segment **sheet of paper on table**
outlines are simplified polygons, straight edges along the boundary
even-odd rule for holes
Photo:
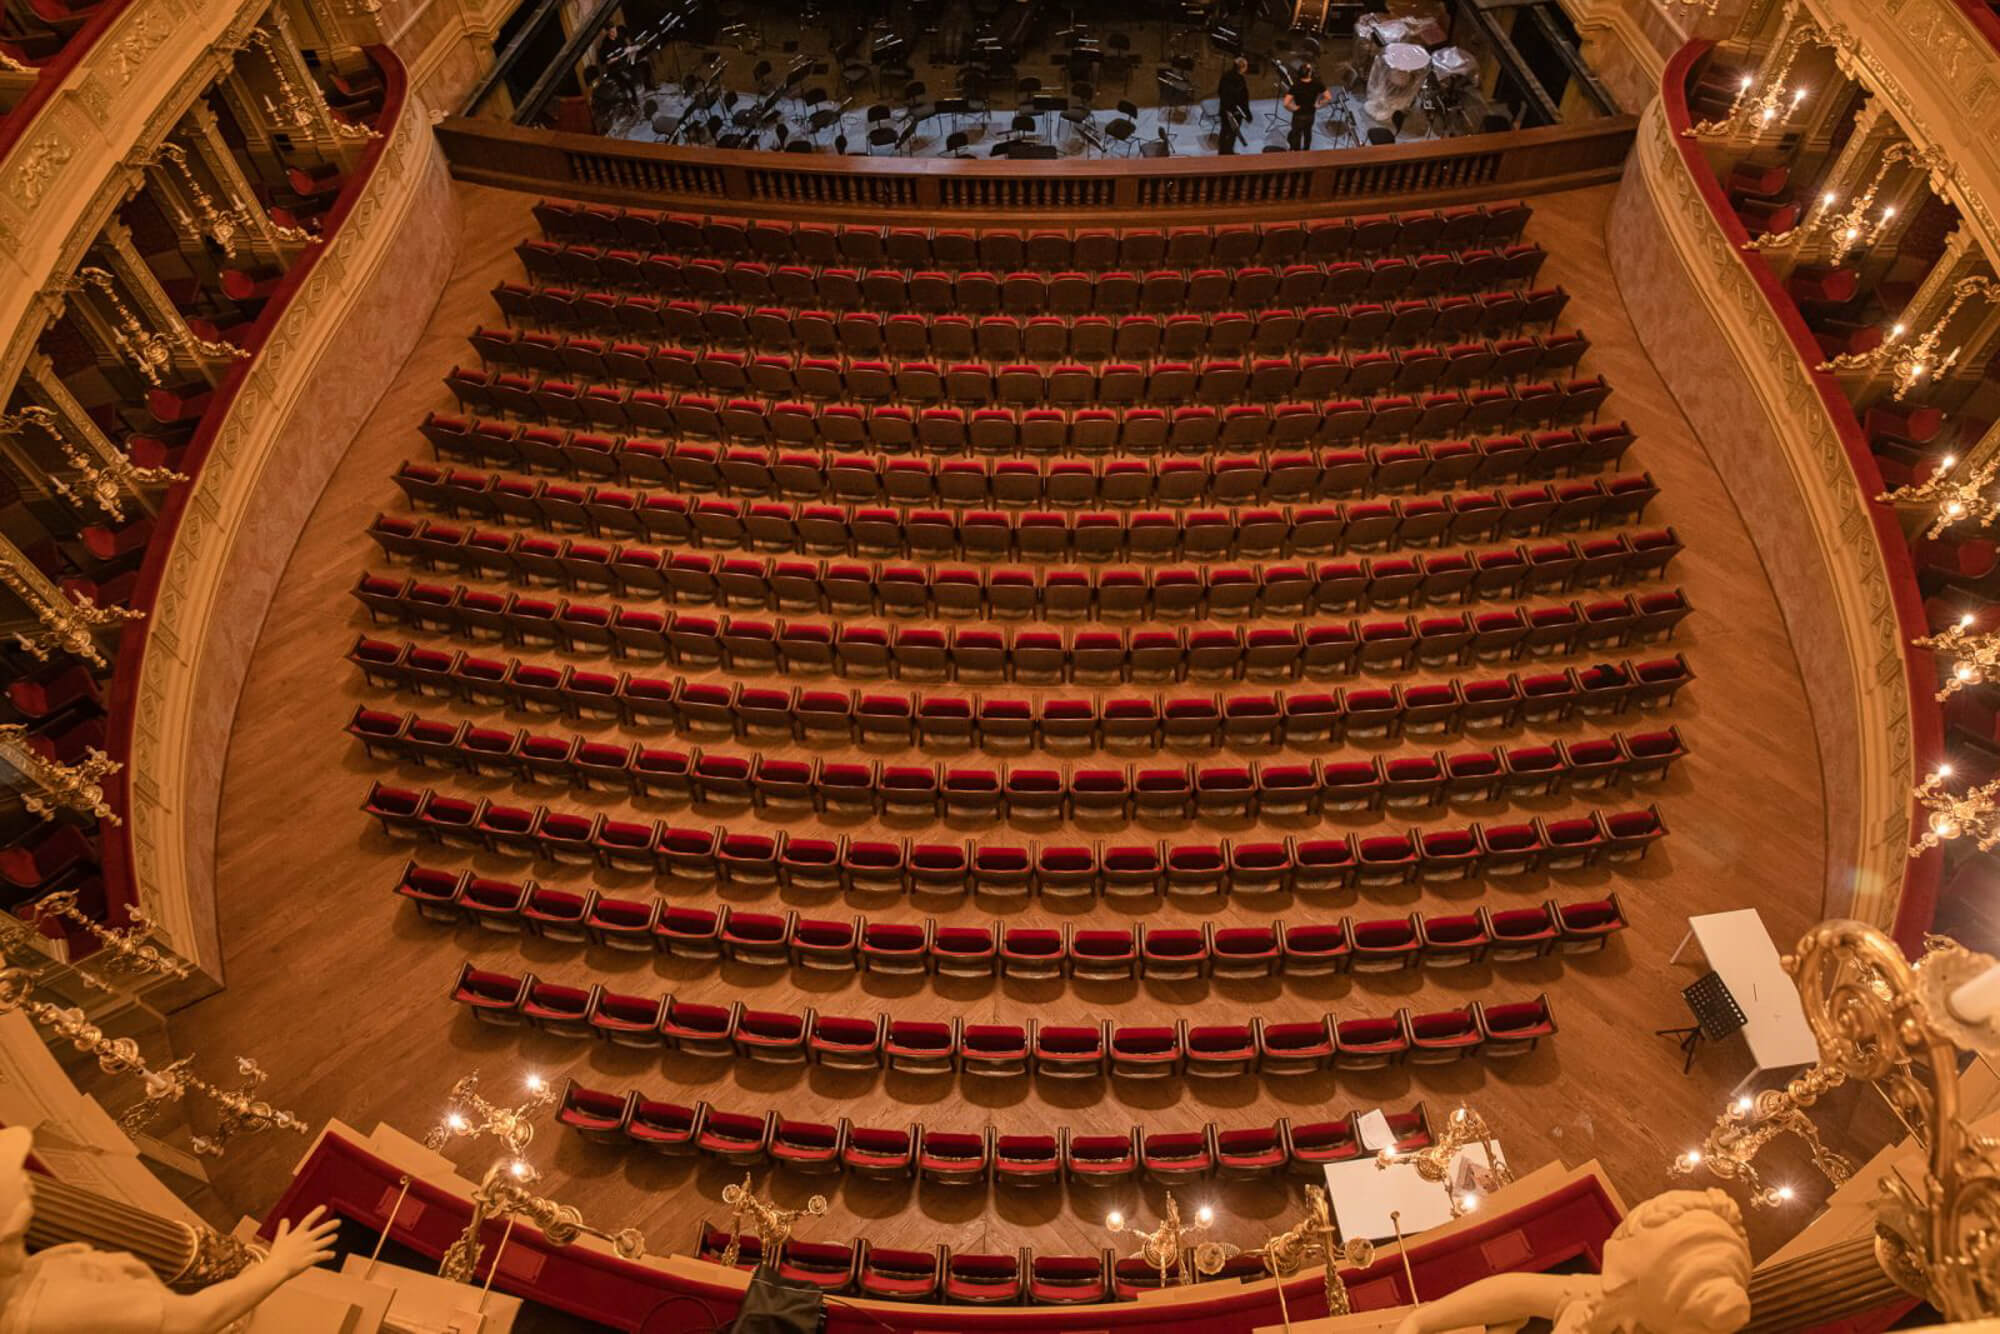
[[[1326,1183],[1342,1238],[1364,1237],[1374,1241],[1393,1240],[1399,1227],[1405,1237],[1452,1221],[1451,1198],[1445,1183],[1424,1180],[1410,1161],[1396,1161],[1382,1168],[1372,1156],[1324,1167]],[[1467,1145],[1453,1160],[1469,1159],[1481,1168],[1491,1166],[1481,1145]],[[1495,1142],[1496,1158],[1504,1165],[1505,1154]],[[1391,1212],[1400,1212],[1400,1220],[1392,1220]],[[1448,1171],[1447,1182],[1456,1175]]]
[[[1371,1109],[1357,1118],[1357,1134],[1362,1147],[1372,1153],[1378,1152],[1383,1148],[1393,1145],[1396,1137],[1384,1113],[1379,1109]]]

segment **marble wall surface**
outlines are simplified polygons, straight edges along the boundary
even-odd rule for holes
[[[1607,248],[1620,289],[1652,361],[1673,392],[1737,504],[1783,612],[1813,714],[1824,786],[1828,860],[1825,908],[1834,916],[1892,890],[1851,851],[1878,838],[1876,831],[1859,828],[1866,815],[1862,729],[1876,721],[1864,718],[1863,696],[1876,686],[1843,617],[1841,588],[1794,457],[1779,440],[1767,402],[1746,368],[1746,359],[1711,309],[1710,296],[1719,276],[1695,272],[1673,233],[1668,214],[1676,206],[1648,176],[1639,159],[1657,126],[1647,124],[1607,222]],[[1869,541],[1865,532],[1833,534],[1838,541]],[[1787,345],[1766,349],[1772,356],[1794,356]],[[1818,411],[1817,403],[1797,403],[1798,412]]]
[[[459,225],[445,161],[426,125],[419,130],[422,152],[406,211],[388,234],[371,271],[349,277],[354,285],[309,283],[299,300],[343,301],[349,308],[312,353],[295,396],[270,441],[238,523],[222,531],[223,550],[203,555],[223,572],[191,642],[178,642],[162,655],[193,677],[182,730],[179,784],[166,804],[179,827],[177,844],[194,919],[197,951],[210,975],[219,979],[220,960],[212,894],[218,809],[228,739],[249,662],[279,576],[328,479],[382,392],[406,359],[443,288],[455,258]],[[171,872],[172,848],[157,860],[135,847],[136,861]],[[144,820],[134,823],[135,838],[149,832]]]

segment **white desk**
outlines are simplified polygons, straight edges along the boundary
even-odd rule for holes
[[[1423,1180],[1413,1163],[1402,1161],[1381,1168],[1374,1156],[1325,1166],[1326,1183],[1340,1233],[1345,1238],[1365,1237],[1374,1241],[1394,1240],[1398,1227],[1404,1237],[1452,1222],[1451,1198],[1446,1183]],[[1483,1167],[1491,1165],[1481,1145],[1471,1144],[1460,1150],[1453,1160],[1453,1174],[1459,1159],[1468,1159]],[[1504,1166],[1506,1156],[1495,1141],[1495,1155]],[[1392,1220],[1392,1211],[1401,1215]]]
[[[1755,908],[1690,917],[1688,933],[1669,961],[1678,963],[1690,940],[1697,943],[1710,967],[1718,973],[1747,1020],[1742,1033],[1758,1070],[1784,1069],[1814,1063],[1819,1059],[1819,1046],[1805,1018],[1796,986],[1780,964],[1780,955]]]

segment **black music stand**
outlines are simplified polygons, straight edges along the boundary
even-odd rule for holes
[[[1695,1021],[1693,1025],[1657,1030],[1656,1034],[1683,1038],[1679,1045],[1685,1055],[1683,1075],[1691,1072],[1698,1043],[1703,1040],[1719,1041],[1740,1031],[1748,1020],[1718,973],[1711,970],[1683,989],[1682,995]]]

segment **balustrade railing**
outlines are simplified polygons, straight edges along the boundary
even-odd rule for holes
[[[1801,411],[1823,411],[1862,496],[1875,497],[1886,487],[1855,410],[1836,375],[1815,370],[1825,356],[1799,309],[1764,254],[1750,247],[1751,235],[1734,210],[1697,137],[1685,133],[1693,125],[1687,93],[1712,42],[1690,42],[1669,61],[1663,76],[1663,106],[1672,140],[1699,195],[1757,291],[1766,302],[1817,395],[1817,404],[1799,406]],[[1908,642],[1929,632],[1912,554],[1893,508],[1869,503],[1865,530],[1842,534],[1841,541],[1868,542],[1878,548],[1902,649],[1903,673],[1907,682],[1911,751],[1919,763],[1936,761],[1943,753],[1942,711],[1933,696],[1935,669],[1930,654]],[[1892,932],[1906,948],[1918,948],[1934,914],[1942,866],[1942,855],[1934,850],[1906,863]]]
[[[383,104],[376,123],[382,135],[366,145],[333,204],[321,219],[319,237],[294,260],[244,338],[253,351],[228,365],[178,467],[195,482],[230,418],[232,406],[255,367],[271,332],[315,275],[316,266],[360,200],[388,144],[389,133],[405,110],[407,87],[405,67],[387,47],[363,48],[383,80]],[[149,648],[150,616],[127,623],[119,638],[107,708],[107,753],[124,767],[104,779],[104,801],[121,818],[131,809],[131,784],[148,780],[125,762],[131,753],[140,680]],[[128,606],[148,613],[162,596],[162,579],[172,553],[176,532],[195,487],[181,482],[166,493]],[[107,907],[116,921],[125,906],[138,904],[140,897],[130,841],[130,821],[102,831],[102,869]]]
[[[436,129],[455,176],[477,183],[638,206],[718,207],[745,212],[809,207],[839,217],[907,212],[929,218],[1057,221],[1140,221],[1181,212],[1215,218],[1327,205],[1349,210],[1470,201],[1616,181],[1621,172],[1637,119],[1620,115],[1577,124],[1375,147],[1247,156],[1076,160],[1031,164],[951,159],[804,155],[678,147],[521,127],[483,118],[448,117]]]

